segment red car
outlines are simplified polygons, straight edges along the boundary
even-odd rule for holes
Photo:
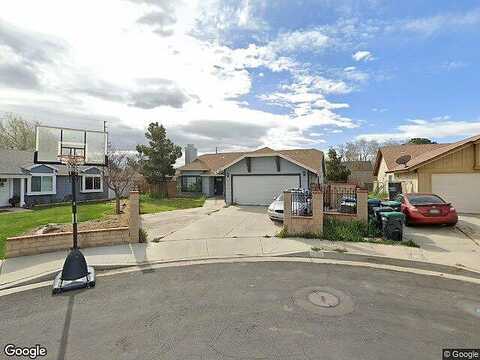
[[[440,196],[430,193],[405,193],[397,196],[396,200],[401,202],[401,210],[406,216],[406,225],[417,224],[443,224],[453,226],[458,222],[458,216],[455,209],[451,204],[446,202]]]

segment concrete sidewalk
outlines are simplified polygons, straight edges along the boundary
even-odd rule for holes
[[[466,251],[442,252],[396,245],[383,245],[379,244],[323,241],[311,239],[284,239],[272,237],[214,238],[210,239],[168,241],[156,243],[136,244],[82,249],[90,265],[96,266],[98,270],[119,267],[141,265],[152,263],[185,260],[262,256],[273,256],[310,251],[314,246],[321,252],[344,252],[361,255],[392,258],[452,266],[473,271],[480,272],[480,266],[479,257],[480,251]],[[7,259],[2,262],[0,274],[0,289],[37,281],[49,279],[62,267],[67,251]]]

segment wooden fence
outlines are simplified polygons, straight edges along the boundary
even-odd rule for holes
[[[172,198],[176,197],[177,193],[177,185],[176,181],[172,180],[168,180],[164,182],[150,183],[143,179],[137,183],[138,190],[142,193],[148,193],[153,194],[160,195],[164,197]]]

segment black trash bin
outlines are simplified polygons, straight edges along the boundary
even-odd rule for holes
[[[382,201],[381,204],[381,206],[386,207],[390,207],[395,211],[401,211],[401,203],[397,201]]]
[[[377,228],[381,229],[382,227],[382,218],[381,220],[382,213],[391,212],[395,211],[392,208],[388,207],[384,207],[380,206],[382,207],[375,207],[371,210],[373,210],[373,220],[377,227]]]
[[[382,230],[384,239],[398,241],[402,241],[403,237],[403,225],[405,222],[405,215],[400,212],[393,211],[391,212],[385,212],[381,214]]]
[[[368,199],[368,214],[371,216],[373,216],[373,209],[381,206],[381,200],[379,199]]]

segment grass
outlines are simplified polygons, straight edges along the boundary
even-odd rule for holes
[[[43,208],[39,208],[31,211],[25,212],[6,213],[0,214],[0,258],[4,258],[5,242],[8,237],[18,236],[23,234],[40,226],[50,223],[54,223],[58,224],[71,222],[71,206],[67,204],[53,207]],[[104,218],[106,216],[114,213],[114,206],[112,202],[101,202],[99,203],[87,203],[78,205],[78,221],[81,222],[91,220]]]
[[[140,198],[140,214],[146,214],[183,209],[194,208],[203,206],[205,201],[205,197],[172,198],[166,198],[156,197],[149,194],[142,194]]]
[[[312,239],[318,239],[334,241],[353,242],[365,242],[381,244],[395,245],[399,245],[411,247],[420,247],[411,240],[407,241],[398,241],[388,240],[381,238],[381,231],[371,223],[368,225],[358,221],[343,221],[325,218],[323,228],[323,235],[312,233],[307,233],[293,234],[289,233],[287,227],[283,227],[281,231],[276,236],[281,238],[292,237],[298,237]]]

